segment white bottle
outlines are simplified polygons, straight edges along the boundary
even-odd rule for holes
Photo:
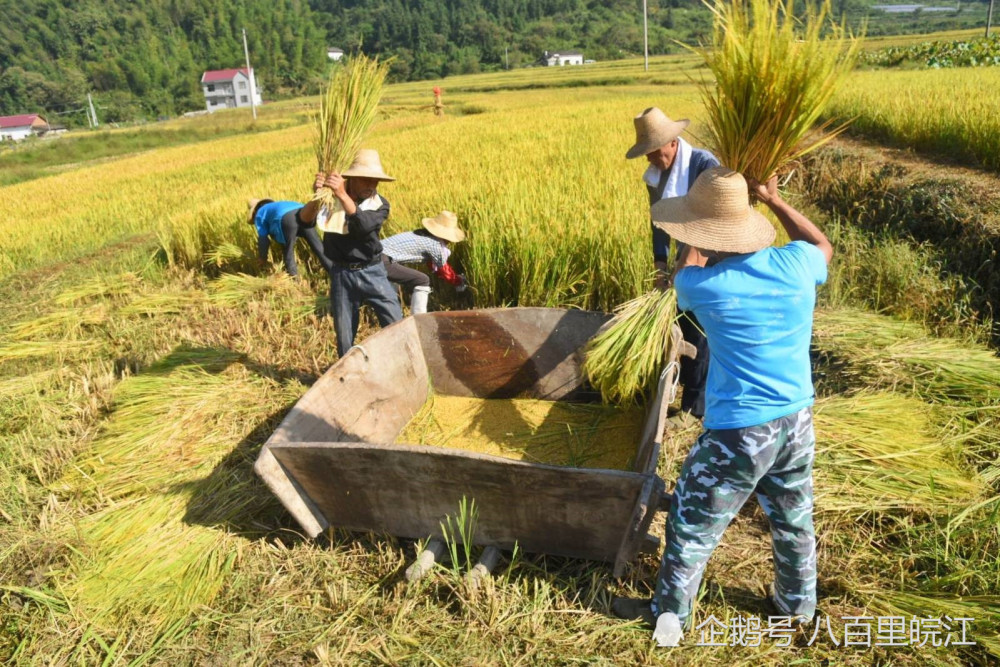
[[[682,636],[682,630],[678,615],[671,612],[666,612],[659,615],[656,622],[656,627],[653,634],[653,639],[659,647],[677,647]]]

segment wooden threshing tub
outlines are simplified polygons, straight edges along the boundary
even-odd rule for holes
[[[574,468],[517,461],[463,450],[392,443],[431,393],[484,398],[528,397],[558,401],[587,400],[580,371],[583,346],[609,318],[605,314],[563,309],[513,308],[424,314],[407,318],[367,338],[330,368],[295,405],[262,449],[254,468],[311,538],[332,526],[417,539],[440,535],[440,523],[448,514],[454,515],[463,496],[476,501],[479,519],[473,541],[481,545],[558,555],[613,563],[616,577],[641,548],[655,548],[657,541],[646,534],[665,487],[656,473],[670,383],[665,377],[646,416],[632,471]]]

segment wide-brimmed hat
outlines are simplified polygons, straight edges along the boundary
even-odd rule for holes
[[[361,149],[351,165],[341,175],[344,177],[359,177],[376,179],[382,181],[394,181],[395,179],[385,173],[381,164],[378,152],[373,149]]]
[[[444,209],[436,216],[432,218],[423,218],[421,222],[424,228],[437,237],[456,243],[463,241],[465,238],[465,233],[458,226],[457,216],[453,213]]]
[[[275,201],[271,199],[261,199],[249,198],[247,202],[248,206],[247,221],[249,223],[253,222],[256,209],[261,205]]]
[[[685,196],[663,199],[651,206],[651,215],[655,226],[665,231],[678,241],[701,249],[723,252],[746,253],[755,252],[771,245],[775,237],[775,229],[765,216],[753,209],[749,202],[748,186],[741,173],[722,167],[715,167],[702,173]]]
[[[675,122],[665,115],[659,108],[650,107],[634,118],[636,141],[626,154],[626,159],[633,159],[647,154],[658,149],[676,139],[677,139],[690,122],[687,118]]]

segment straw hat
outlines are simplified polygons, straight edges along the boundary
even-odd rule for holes
[[[465,238],[465,233],[458,226],[457,216],[454,213],[444,210],[436,216],[432,218],[423,218],[421,222],[424,228],[437,237],[456,243],[463,241]]]
[[[687,119],[673,121],[658,108],[653,107],[645,110],[639,115],[634,118],[636,141],[626,154],[626,159],[633,159],[647,154],[658,149],[679,137],[681,133],[691,122]]]
[[[371,178],[383,181],[393,181],[396,179],[384,173],[380,160],[378,152],[373,149],[361,149],[358,153],[352,164],[341,175],[344,177],[358,177]]]
[[[740,253],[756,252],[770,245],[775,237],[775,229],[765,217],[750,206],[747,183],[742,174],[723,167],[715,167],[702,173],[685,196],[664,199],[651,206],[651,215],[655,226],[665,231],[680,242],[705,250]]]
[[[271,199],[259,199],[251,198],[247,200],[248,207],[247,222],[251,224],[254,220],[254,215],[257,208],[260,204],[261,205],[275,201]]]

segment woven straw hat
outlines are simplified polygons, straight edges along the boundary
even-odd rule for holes
[[[378,152],[373,149],[361,149],[351,165],[341,175],[344,177],[356,177],[371,178],[383,181],[394,181],[395,179],[385,173],[381,164]]]
[[[626,159],[633,159],[647,154],[658,149],[679,137],[681,133],[691,122],[687,119],[673,121],[658,108],[653,107],[645,110],[639,115],[634,118],[636,141],[626,154]]]
[[[752,253],[771,245],[775,237],[775,229],[765,217],[750,206],[747,183],[742,174],[723,167],[715,167],[702,173],[685,196],[661,200],[651,207],[651,215],[655,226],[665,231],[680,242],[705,250],[740,253]]]
[[[254,215],[258,205],[262,205],[266,203],[270,203],[275,200],[269,199],[259,199],[251,198],[246,202],[248,203],[247,222],[251,224],[254,220]]]
[[[435,236],[455,243],[462,242],[465,238],[465,233],[458,226],[457,216],[454,213],[444,210],[436,216],[432,218],[422,218],[422,226]]]

